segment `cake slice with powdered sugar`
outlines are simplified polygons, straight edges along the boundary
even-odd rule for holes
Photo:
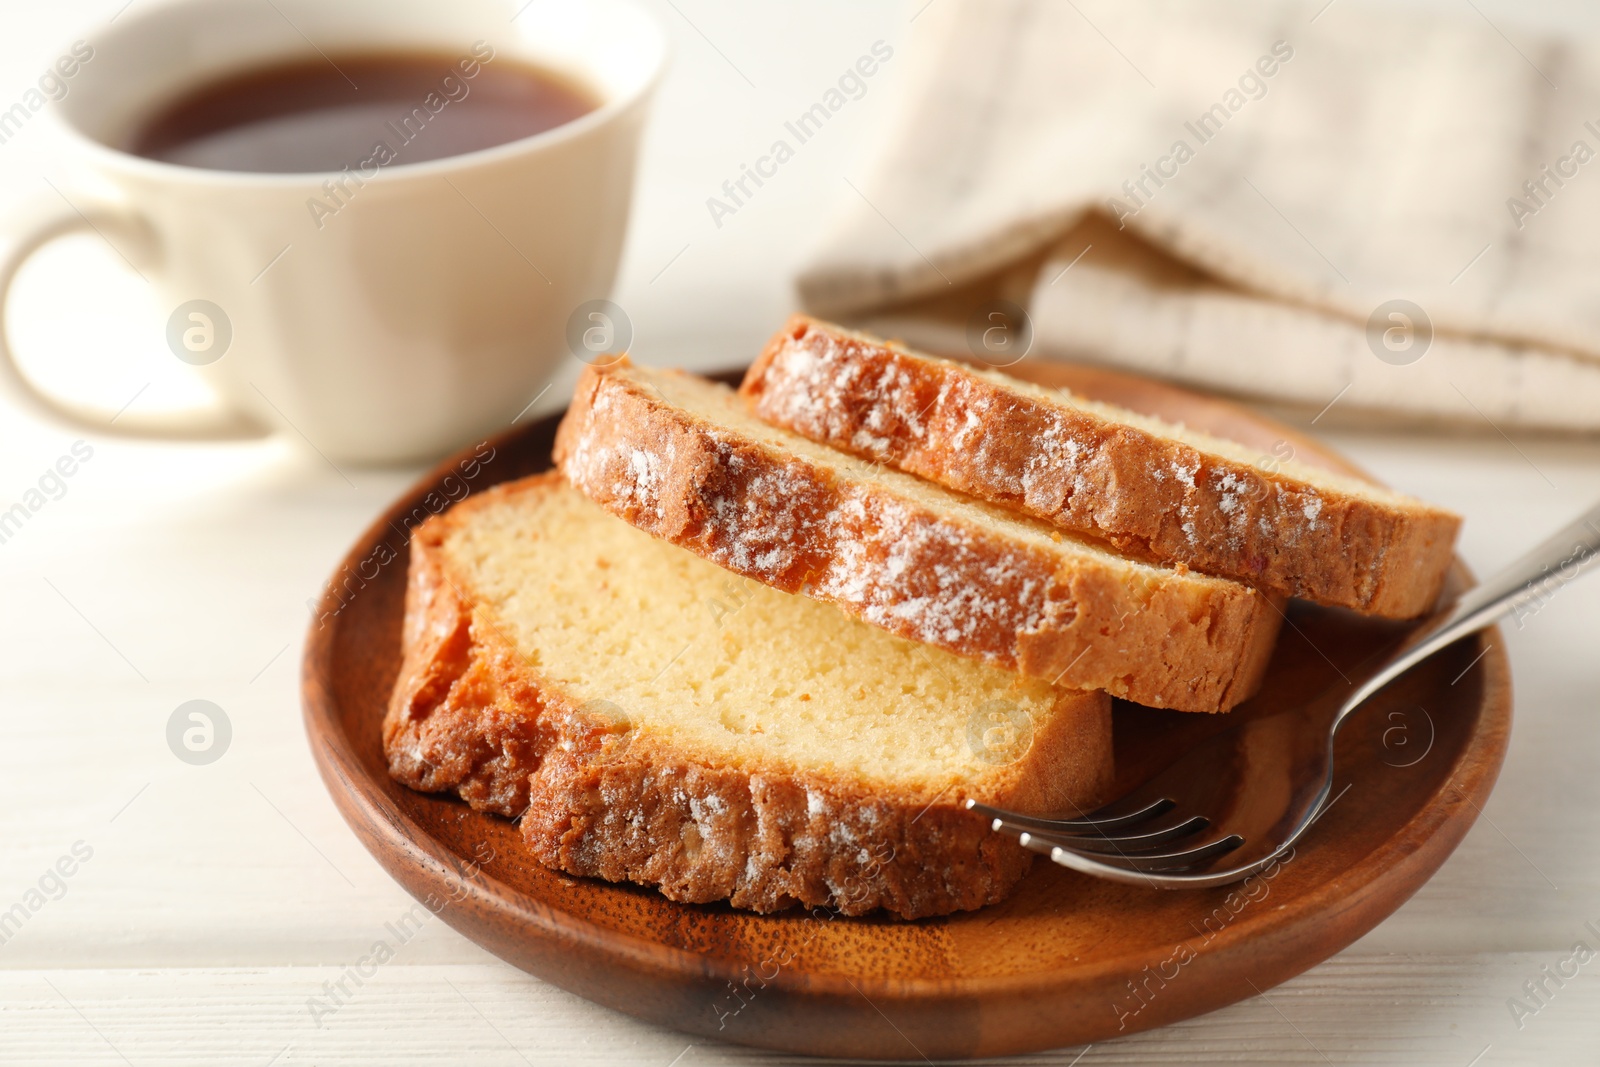
[[[1263,675],[1282,616],[1267,596],[1237,583],[1124,556],[1104,546],[760,422],[731,389],[690,375],[640,368],[624,359],[610,366],[586,368],[557,436],[555,459],[570,483],[608,510],[640,528],[731,570],[782,590],[823,600],[895,634],[1069,688],[1102,690],[1143,704],[1199,712],[1224,711],[1252,694]]]
[[[1440,508],[1367,482],[1289,459],[1267,462],[1243,445],[995,372],[921,354],[806,316],[795,316],[772,338],[744,380],[741,391],[759,417],[811,440],[866,457],[1049,523],[1060,530],[1102,538],[1130,554],[1194,568],[1272,592],[1392,618],[1413,618],[1434,606],[1450,565],[1460,518]]]

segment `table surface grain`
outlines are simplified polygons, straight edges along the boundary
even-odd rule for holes
[[[135,443],[65,431],[0,401],[0,511],[19,498],[81,437],[93,453],[0,552],[0,918],[0,1062],[23,1064],[397,1064],[412,1063],[692,1065],[790,1062],[796,1058],[699,1041],[604,1010],[511,969],[435,919],[358,982],[347,975],[412,903],[343,826],[315,773],[298,713],[297,668],[310,599],[358,531],[417,475],[417,469],[337,469],[288,439],[210,447]],[[1261,997],[1161,1031],[1004,1062],[1051,1064],[1173,1063],[1592,1064],[1600,1051],[1600,955],[1573,957],[1577,941],[1600,950],[1600,732],[1594,729],[1600,587],[1565,587],[1538,613],[1503,630],[1516,684],[1516,727],[1499,787],[1459,851],[1412,901],[1345,953]],[[892,99],[887,78],[718,229],[703,201],[875,39],[899,41],[920,5],[825,3],[749,8],[698,0],[653,3],[674,39],[677,56],[649,136],[617,300],[633,318],[640,358],[706,369],[745,361],[794,301],[788,280],[810,237],[862,171],[870,136]],[[1451,434],[1327,429],[1321,435],[1386,481],[1460,511],[1466,518],[1460,553],[1481,574],[1501,565],[1600,496],[1600,442],[1502,434],[1490,426]],[[95,237],[55,244],[25,269],[12,300],[12,339],[38,378],[105,403],[183,404],[205,395],[160,345],[165,308]],[[37,4],[0,1],[0,107],[21,94],[63,40],[92,37],[122,2]],[[45,130],[27,128],[0,147],[0,208],[47,195],[64,177]],[[181,762],[167,746],[167,721],[179,704],[201,698],[224,708],[233,732],[224,757],[204,767]],[[1496,22],[1600,30],[1600,12],[1573,4],[1477,3]],[[566,367],[534,412],[555,411],[577,368]]]

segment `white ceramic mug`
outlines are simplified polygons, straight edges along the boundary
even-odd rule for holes
[[[191,438],[242,436],[277,428],[302,437],[326,457],[361,462],[404,461],[432,456],[510,423],[569,353],[568,322],[585,304],[609,295],[629,213],[636,150],[649,97],[665,62],[665,40],[656,21],[626,0],[534,0],[519,13],[517,0],[180,0],[127,14],[85,39],[56,110],[71,180],[57,202],[30,219],[0,261],[0,375],[38,408],[101,432]],[[563,126],[489,149],[408,165],[398,160],[364,175],[237,173],[174,165],[129,154],[127,141],[152,107],[214,77],[257,65],[324,54],[419,49],[481,56],[484,43],[495,53],[571,74],[598,93],[601,107]],[[173,312],[167,335],[177,357],[197,365],[228,408],[150,417],[131,410],[115,420],[41,391],[18,371],[5,340],[4,299],[20,263],[49,240],[76,230],[97,231],[151,281]]]

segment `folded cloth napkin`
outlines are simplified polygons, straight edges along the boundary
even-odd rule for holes
[[[844,193],[848,206],[798,279],[806,308],[936,347],[964,346],[966,319],[988,298],[1007,297],[1028,308],[1034,354],[1107,363],[1209,387],[1353,415],[1586,431],[1600,428],[1600,48],[1522,35],[1467,8],[1461,19],[1363,7],[1355,0],[1285,3],[1236,0],[932,0],[913,18],[901,101],[866,176]]]

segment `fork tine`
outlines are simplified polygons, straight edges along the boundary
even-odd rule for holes
[[[1101,816],[1097,812],[1083,818],[1059,819],[1025,815],[996,808],[968,798],[965,804],[968,809],[990,817],[994,822],[991,828],[1000,830],[999,822],[1003,820],[1019,828],[1034,831],[1061,832],[1088,832],[1101,834],[1142,824],[1171,810],[1176,805],[1171,799],[1161,798],[1134,811],[1115,815]]]
[[[1244,844],[1244,838],[1236,834],[1231,834],[1226,837],[1188,849],[1164,853],[1121,856],[1122,862],[1117,865],[1145,873],[1159,873],[1185,870],[1205,863],[1235,850]],[[1052,859],[1061,862],[1056,853],[1073,852],[1084,855],[1084,850],[1057,845],[1048,852]],[[1101,862],[1115,862],[1112,858],[1101,852],[1096,851],[1089,857]],[[1045,851],[1036,847],[1035,851]]]
[[[1193,837],[1208,828],[1211,822],[1202,816],[1194,816],[1175,824],[1149,833],[1122,835],[1073,835],[1049,831],[1031,830],[1014,826],[1004,819],[995,819],[996,829],[1003,828],[1011,832],[1081,851],[1100,853],[1127,854],[1143,852],[1183,839]]]
[[[1018,842],[1024,847],[1034,852],[1053,857],[1055,852],[1060,850],[1059,847],[1041,838],[1023,831],[1017,838]]]

